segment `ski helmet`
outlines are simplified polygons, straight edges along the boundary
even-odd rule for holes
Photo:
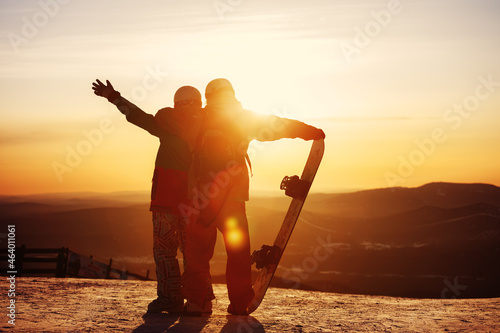
[[[179,88],[176,92],[174,96],[174,107],[177,108],[187,106],[193,106],[202,107],[202,101],[201,94],[198,89],[191,86],[184,86]]]
[[[222,78],[218,78],[211,81],[210,81],[206,87],[205,92],[205,96],[207,100],[216,96],[224,92],[228,92],[230,97],[234,97],[234,92],[235,94],[232,84],[226,79]]]

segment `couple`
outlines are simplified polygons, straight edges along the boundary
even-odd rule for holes
[[[201,94],[196,88],[189,86],[179,87],[174,96],[174,108],[163,108],[153,115],[148,114],[121,96],[107,80],[105,84],[98,80],[93,83],[94,94],[108,99],[126,116],[127,120],[159,138],[160,144],[156,159],[151,195],[151,207],[153,222],[154,256],[156,264],[157,284],[157,298],[148,305],[148,312],[184,313],[188,315],[198,316],[212,313],[212,301],[215,297],[212,290],[209,262],[212,258],[218,230],[223,234],[227,255],[226,278],[230,303],[227,312],[237,315],[246,315],[248,306],[254,297],[251,279],[250,244],[245,202],[249,200],[248,145],[251,140],[270,141],[284,138],[321,139],[326,136],[322,130],[298,121],[267,115],[259,115],[243,109],[230,82],[225,79],[215,79],[208,84],[205,91],[206,107],[202,108]],[[181,277],[179,265],[176,257],[178,248],[184,254],[184,272]]]

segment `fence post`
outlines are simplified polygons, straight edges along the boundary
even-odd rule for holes
[[[67,273],[68,264],[69,252],[69,247],[65,248],[64,249],[64,263],[63,267],[64,277],[66,277]]]
[[[109,264],[108,264],[106,272],[106,277],[104,278],[109,279],[110,277],[110,275],[112,263],[112,258],[110,258]]]
[[[66,275],[67,254],[67,250],[63,247],[59,250],[57,258],[56,274],[56,277],[65,277]]]

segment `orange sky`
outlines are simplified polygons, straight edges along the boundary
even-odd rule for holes
[[[359,1],[243,1],[239,3],[222,1],[144,1],[123,1],[118,5],[93,0],[84,2],[49,0],[45,2],[4,0],[0,8],[0,56],[1,115],[0,132],[0,194],[22,194],[51,192],[149,190],[158,141],[146,132],[129,124],[113,106],[92,94],[91,84],[96,78],[109,79],[120,92],[149,113],[172,104],[173,92],[182,85],[193,85],[202,91],[210,80],[221,76],[231,80],[244,107],[256,111],[298,119],[324,129],[327,135],[325,156],[312,191],[334,191],[393,186],[418,186],[431,181],[482,182],[500,185],[498,147],[500,143],[500,75],[499,4],[494,1],[461,2]],[[277,191],[283,175],[300,174],[311,144],[298,140],[284,140],[271,143],[255,143],[251,146],[253,171],[252,190]]]

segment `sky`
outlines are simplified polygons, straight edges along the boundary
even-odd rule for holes
[[[163,107],[172,106],[175,89],[184,85],[196,86],[203,94],[207,82],[223,76],[231,81],[243,106],[256,112],[296,119],[323,129],[326,134],[326,152],[311,191],[333,192],[397,186],[414,187],[436,181],[500,184],[500,130],[500,38],[500,5],[499,1],[351,0],[308,1],[212,0],[163,1],[0,0],[0,194],[15,195],[36,193],[79,192],[149,191],[159,140],[127,122],[114,106],[92,93],[91,84],[96,79],[109,80],[121,94],[152,115]],[[253,142],[249,151],[253,166],[252,193],[267,191],[278,193],[282,176],[301,173],[311,144],[300,139],[285,139],[275,142]]]

